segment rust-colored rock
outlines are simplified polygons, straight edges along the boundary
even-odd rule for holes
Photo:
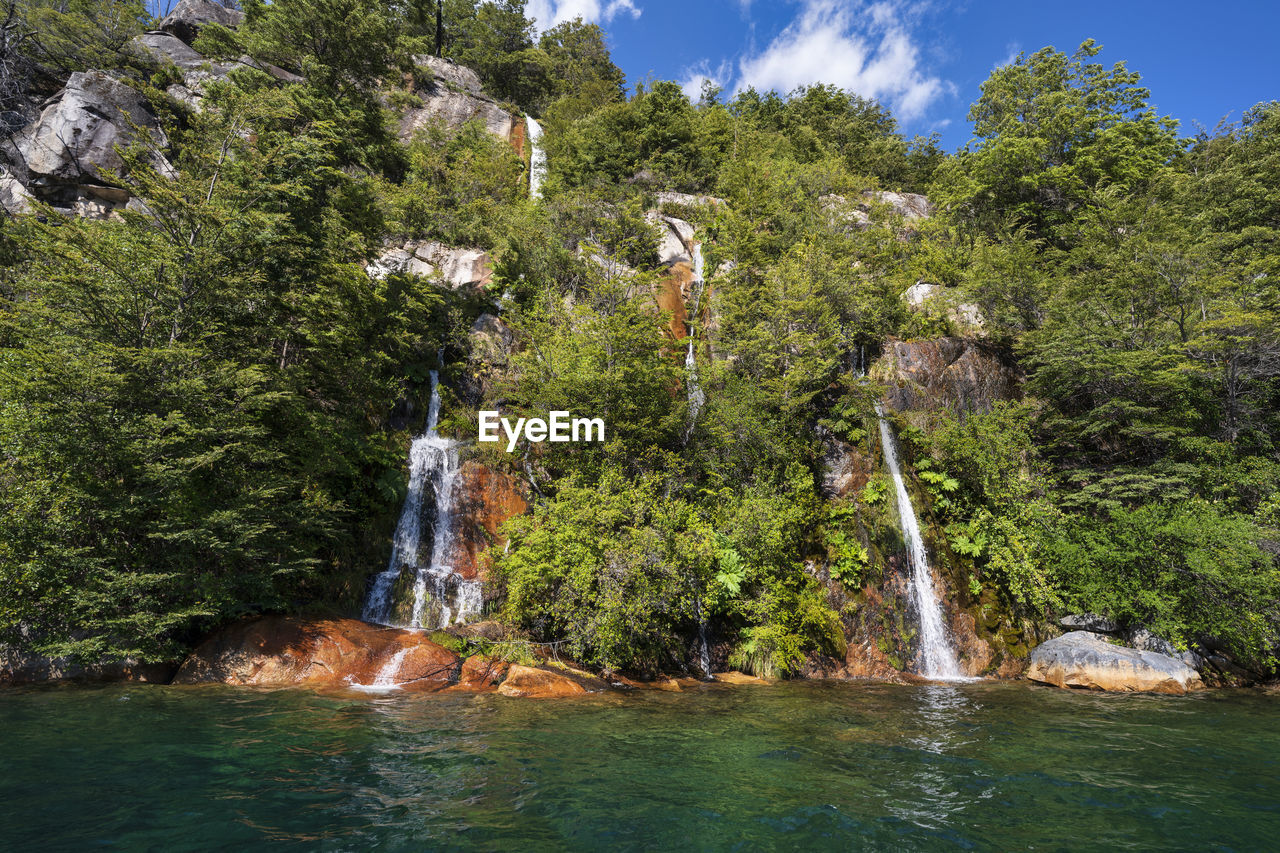
[[[395,686],[418,691],[442,690],[456,681],[460,662],[458,656],[428,639],[424,634],[347,619],[304,620],[300,618],[272,616],[236,623],[210,637],[184,662],[173,682],[177,684],[216,682],[239,685],[274,686]]]
[[[565,698],[579,696],[603,691],[607,686],[603,681],[593,678],[585,678],[579,675],[565,673],[515,664],[510,667],[507,677],[497,690],[500,694],[511,697],[532,698]]]
[[[473,655],[463,662],[457,685],[449,689],[453,691],[486,692],[497,690],[507,676],[510,665],[506,662],[483,655]]]
[[[483,577],[484,561],[482,557],[489,547],[502,548],[506,541],[499,535],[499,528],[507,520],[526,511],[528,504],[521,484],[511,477],[472,459],[461,466],[454,487],[454,516],[457,524],[451,565],[456,573],[468,581]]]
[[[763,685],[771,683],[764,679],[737,671],[724,672],[714,673],[714,680],[719,683],[733,685]]]

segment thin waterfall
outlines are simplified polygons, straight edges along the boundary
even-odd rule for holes
[[[706,620],[702,612],[701,599],[695,597],[695,616],[698,622],[699,658],[699,663],[704,679],[709,680],[715,680],[711,670],[711,658],[709,646],[709,628]]]
[[[527,116],[527,137],[530,144],[530,162],[529,195],[531,199],[541,199],[541,187],[547,173],[547,156],[541,142],[542,138],[542,130],[540,125],[532,116]]]
[[[688,343],[685,362],[688,406],[688,411],[685,438],[687,444],[697,418],[705,404],[705,392],[701,387],[697,376],[693,324],[697,322],[701,297],[705,290],[704,271],[704,260],[700,243],[693,245],[693,279],[691,286],[694,296],[693,311],[686,325]]]
[[[481,583],[464,580],[454,573],[450,559],[454,542],[453,491],[459,468],[459,442],[439,436],[437,429],[440,407],[439,374],[434,370],[430,372],[431,392],[426,431],[412,442],[410,453],[410,475],[408,491],[394,537],[392,555],[387,569],[375,577],[363,614],[365,621],[390,624],[393,618],[394,588],[405,567],[414,571],[412,612],[407,628],[438,628],[478,615],[482,605]],[[421,553],[424,502],[428,486],[433,490],[435,510],[429,559],[424,564]]]
[[[949,640],[939,599],[935,589],[926,548],[920,531],[918,519],[911,501],[899,465],[897,444],[881,407],[877,402],[876,409],[884,458],[895,485],[895,496],[911,572],[911,593],[920,624],[920,654],[918,671],[923,677],[940,680],[963,680],[956,654]]]

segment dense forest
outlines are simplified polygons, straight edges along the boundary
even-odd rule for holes
[[[970,109],[972,142],[949,154],[932,138],[907,138],[883,104],[825,85],[785,93],[705,89],[695,104],[671,81],[627,85],[599,27],[576,20],[537,34],[520,1],[243,0],[240,26],[203,25],[193,47],[210,61],[257,58],[205,86],[197,106],[172,97],[175,70],[129,47],[156,23],[138,0],[10,0],[0,56],[0,108],[11,136],[73,73],[107,69],[144,98],[162,130],[137,136],[105,179],[139,202],[101,219],[66,216],[47,204],[0,222],[0,642],[88,658],[172,659],[211,629],[246,614],[351,607],[382,560],[404,489],[404,456],[429,372],[444,360],[445,428],[472,439],[479,407],[530,417],[562,408],[608,421],[608,443],[483,450],[484,462],[528,484],[531,510],[509,521],[489,572],[491,613],[587,664],[638,673],[680,667],[701,620],[713,619],[735,666],[764,674],[796,674],[810,652],[839,652],[843,613],[830,590],[856,591],[884,571],[882,555],[856,534],[884,510],[883,474],[846,499],[822,495],[823,447],[832,438],[870,452],[883,376],[862,373],[891,342],[979,334],[1025,377],[1024,393],[980,411],[941,410],[896,424],[929,510],[970,587],[1031,622],[1084,611],[1150,630],[1178,645],[1218,649],[1254,673],[1275,667],[1280,638],[1280,101],[1252,106],[1239,121],[1194,133],[1152,109],[1140,76],[1090,41],[1069,52],[1048,47],[993,70]],[[457,130],[429,124],[404,141],[395,130],[432,53],[476,70],[489,97],[543,126],[549,169],[540,200],[528,196],[528,156],[473,122]],[[700,395],[687,395],[686,339],[673,337],[653,301],[660,270],[654,208],[694,223],[706,253],[708,305],[690,324]],[[388,244],[412,240],[484,248],[494,261],[486,291],[461,294],[412,275],[369,276],[365,266]],[[499,313],[517,343],[501,366],[473,351],[472,322],[481,311]],[[910,222],[866,194],[879,189],[927,195],[933,215]],[[938,285],[935,310],[912,310],[901,294],[919,282]]]

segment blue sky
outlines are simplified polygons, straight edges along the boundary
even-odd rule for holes
[[[1122,60],[1142,74],[1158,112],[1181,120],[1183,133],[1194,133],[1194,121],[1212,127],[1225,115],[1233,120],[1257,101],[1280,99],[1280,0],[1194,2],[1043,0],[726,0],[528,0],[528,13],[544,24],[579,15],[602,24],[608,32],[615,62],[626,72],[630,85],[646,78],[678,80],[696,95],[702,77],[709,77],[730,92],[747,85],[784,91],[803,83],[830,82],[891,104],[908,134],[938,132],[949,151],[962,145],[971,137],[966,112],[992,68],[1008,61],[1020,50],[1030,53],[1048,44],[1069,52],[1090,36],[1105,47],[1100,59],[1108,64]]]

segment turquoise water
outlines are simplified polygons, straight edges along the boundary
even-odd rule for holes
[[[517,700],[491,695],[353,697],[292,690],[267,692],[221,687],[126,686],[0,690],[0,850],[245,850],[271,846],[299,850],[757,849],[1014,850],[1255,850],[1280,848],[1280,695],[1241,691],[1205,693],[1188,698],[1098,695],[1008,684],[928,686],[798,683],[763,687],[713,687],[683,694],[629,693],[576,701]]]

